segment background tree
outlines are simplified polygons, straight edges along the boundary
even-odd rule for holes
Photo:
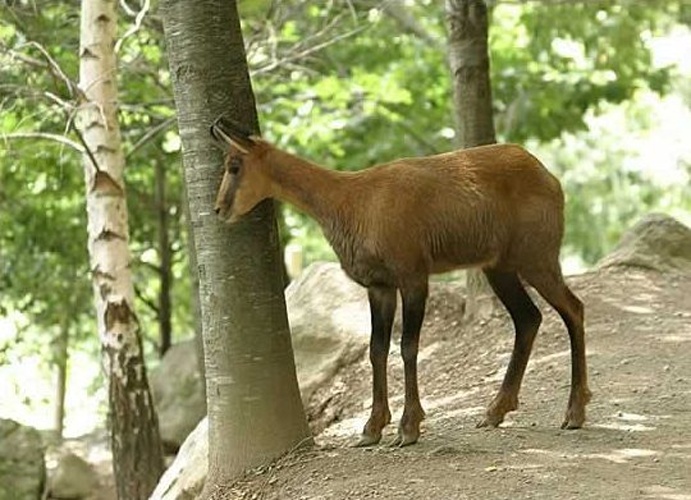
[[[446,0],[446,13],[449,30],[448,40],[449,62],[453,84],[453,94],[456,119],[457,140],[459,147],[466,148],[495,143],[496,139],[493,115],[492,95],[490,77],[490,62],[488,44],[488,9],[484,0]],[[467,295],[465,313],[465,318],[470,321],[484,315],[479,295],[491,292],[490,286],[480,270],[469,270],[467,274]]]
[[[216,217],[213,208],[223,169],[221,151],[212,143],[209,130],[211,124],[222,112],[250,130],[258,131],[258,124],[235,1],[211,0],[191,3],[181,0],[167,0],[163,7],[165,31],[183,149],[183,159],[200,290],[209,419],[209,474],[206,485],[207,494],[232,479],[243,470],[276,457],[310,438],[298,389],[284,299],[277,230],[272,200],[262,203],[242,222],[230,228]]]
[[[123,174],[124,160],[116,111],[118,98],[114,47],[117,22],[116,5],[106,0],[82,2],[80,48],[80,79],[78,93],[81,102],[77,114],[77,125],[84,142],[84,161],[88,222],[88,245],[98,327],[104,354],[109,387],[111,438],[114,471],[119,499],[131,500],[148,498],[163,470],[163,459],[156,415],[148,384],[138,321],[134,309],[134,292],[130,263],[128,218]]]

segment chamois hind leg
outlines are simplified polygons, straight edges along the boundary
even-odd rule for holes
[[[426,281],[413,287],[401,288],[403,311],[403,319],[401,345],[401,353],[404,364],[405,386],[405,394],[404,411],[399,426],[397,438],[390,444],[393,446],[404,446],[412,444],[418,441],[420,424],[425,415],[419,399],[417,375],[417,359],[421,326],[424,318],[428,287]]]
[[[495,293],[509,312],[515,326],[515,342],[507,371],[499,391],[488,407],[483,420],[478,423],[477,427],[497,426],[503,421],[505,414],[518,408],[518,395],[522,381],[532,348],[542,317],[540,312],[527,293],[516,273],[493,270],[483,271]]]
[[[369,287],[368,294],[371,316],[370,360],[373,372],[373,396],[371,414],[363,430],[362,436],[356,446],[370,446],[379,442],[382,435],[382,429],[392,420],[388,404],[387,385],[387,363],[391,333],[396,307],[396,288],[389,288]]]
[[[547,268],[522,272],[522,275],[560,315],[566,326],[569,334],[571,353],[571,387],[568,405],[561,428],[574,429],[582,427],[585,420],[585,408],[591,397],[591,393],[588,387],[585,349],[584,310],[582,302],[574,295],[564,282],[560,267],[558,262],[554,262]]]

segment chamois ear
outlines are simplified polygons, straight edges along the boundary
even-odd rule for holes
[[[216,140],[227,145],[232,145],[246,155],[256,145],[255,136],[239,125],[221,116],[215,120],[210,129],[211,136]]]

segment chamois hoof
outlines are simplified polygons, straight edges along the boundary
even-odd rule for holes
[[[561,429],[565,429],[569,430],[578,429],[582,428],[585,421],[585,410],[586,409],[582,408],[577,410],[573,409],[569,409],[566,413],[565,418],[561,425]]]
[[[399,432],[398,434],[390,443],[389,441],[388,446],[393,448],[397,447],[400,448],[414,444],[418,441],[419,437],[419,432],[413,433]]]
[[[380,432],[379,434],[372,435],[364,434],[360,438],[358,442],[353,445],[354,448],[359,448],[372,446],[378,444],[380,441],[382,436]]]
[[[489,427],[496,428],[503,422],[504,418],[503,416],[491,415],[486,415],[483,419],[476,424],[476,428],[487,428]]]
[[[586,388],[579,392],[575,392],[570,398],[569,404],[566,411],[564,420],[560,427],[563,429],[577,429],[582,428],[586,418],[586,406],[589,402],[592,396],[591,391]]]
[[[560,425],[561,429],[566,430],[574,430],[579,429],[583,427],[583,422],[573,422],[568,419],[567,419]]]

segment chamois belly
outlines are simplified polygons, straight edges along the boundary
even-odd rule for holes
[[[353,242],[340,240],[337,238],[330,238],[328,234],[327,236],[340,262],[342,268],[348,277],[363,287],[381,286],[379,287],[395,287],[397,283],[395,271],[388,266],[386,261],[379,253],[369,249],[364,244],[357,244]]]
[[[477,249],[457,248],[453,251],[432,257],[422,247],[413,259],[411,255],[400,255],[395,251],[390,252],[386,258],[379,254],[362,249],[351,252],[342,252],[336,251],[343,270],[352,280],[364,287],[378,286],[383,287],[397,287],[411,275],[424,274],[437,274],[459,269],[479,267],[491,267],[497,260],[497,254],[492,252],[476,252]]]
[[[367,288],[372,287],[393,287],[397,286],[397,282],[393,274],[379,263],[372,264],[367,262],[357,261],[346,266],[342,261],[342,267],[345,273],[354,281],[360,285]]]
[[[443,242],[431,245],[428,267],[430,274],[436,274],[443,273],[458,269],[479,268],[491,267],[500,259],[499,250],[500,246],[494,237],[483,238],[478,235],[461,234],[446,238]]]
[[[432,263],[430,270],[430,274],[440,274],[460,269],[485,268],[492,267],[497,260],[492,258],[488,258],[486,259],[478,259],[470,261],[468,260],[461,260],[457,262],[449,261],[436,261]]]
[[[495,232],[477,231],[473,225],[464,225],[462,232],[458,227],[434,228],[427,226],[417,231],[396,222],[390,222],[384,230],[366,233],[358,238],[344,237],[345,233],[339,232],[325,232],[327,237],[338,257],[345,273],[353,280],[362,286],[399,287],[408,282],[418,280],[425,275],[442,273],[457,269],[480,267],[491,267],[500,260],[500,250],[505,236],[494,224]]]

